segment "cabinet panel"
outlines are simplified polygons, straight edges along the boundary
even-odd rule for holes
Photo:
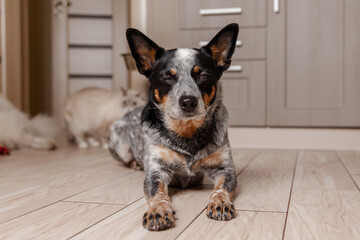
[[[344,44],[342,31],[343,29],[343,5],[342,1],[334,0],[325,0],[321,1],[305,0],[300,1],[294,0],[288,0],[286,10],[287,14],[285,28],[286,37],[285,54],[286,76],[285,74],[286,94],[286,108],[293,108],[320,109],[329,108],[341,108],[343,96],[343,44]]]
[[[233,22],[237,23],[241,26],[266,26],[266,0],[228,0],[224,1],[214,0],[178,0],[179,12],[179,23],[180,29],[212,28],[220,28],[228,24]]]
[[[110,45],[111,47],[112,41],[112,19],[102,19],[80,18],[70,18],[69,21],[69,44],[92,45]]]
[[[272,4],[269,4],[268,33],[268,125],[273,126],[312,126],[327,127],[360,126],[360,117],[358,105],[360,101],[360,85],[359,80],[360,72],[353,62],[360,62],[359,44],[360,38],[360,31],[356,24],[360,21],[360,3],[356,1],[321,0],[317,1],[307,0],[302,1],[292,0],[280,0],[280,13],[274,13]]]
[[[71,6],[69,9],[69,14],[94,15],[112,15],[112,8],[113,8],[112,4],[112,0],[72,0],[71,2]]]
[[[265,94],[266,90],[265,77],[266,70],[264,61],[233,61],[231,66],[234,67],[241,66],[241,71],[226,71],[220,81],[222,82],[223,88],[223,101],[229,112],[230,116],[230,124],[233,126],[265,126]]]
[[[69,63],[70,64],[69,73],[72,75],[112,75],[112,49],[93,49],[71,48],[69,52],[69,58],[70,56]]]
[[[235,60],[238,59],[265,59],[266,55],[266,33],[265,28],[242,28],[239,30],[239,34],[236,47],[235,52],[232,58]],[[214,30],[183,30],[179,32],[179,37],[180,47],[198,48],[202,45],[211,40],[217,33],[219,29]]]
[[[88,78],[80,79],[70,78],[69,83],[70,81],[69,92],[71,94],[84,88],[93,87],[97,87],[104,88],[110,90],[112,89],[112,79],[108,78],[109,79],[103,79],[99,78],[95,79],[86,79]]]

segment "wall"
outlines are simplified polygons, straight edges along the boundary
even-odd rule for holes
[[[29,37],[29,89],[30,109],[29,113],[32,115],[42,112],[51,113],[51,13],[51,9],[52,1],[48,0],[28,0],[28,15]]]

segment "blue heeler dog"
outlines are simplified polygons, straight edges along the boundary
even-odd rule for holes
[[[239,28],[237,24],[230,24],[224,28],[205,46],[199,49],[183,48],[167,50],[163,49],[139,31],[135,29],[128,29],[126,34],[132,55],[135,60],[139,72],[147,77],[151,84],[149,91],[149,101],[145,107],[136,109],[126,115],[111,126],[109,138],[109,148],[113,157],[130,167],[145,170],[144,190],[149,206],[148,211],[144,214],[142,222],[145,228],[152,231],[157,231],[174,226],[174,211],[168,195],[168,186],[185,187],[201,183],[203,177],[206,173],[214,183],[214,189],[210,197],[210,201],[207,207],[207,217],[217,220],[229,220],[234,218],[236,214],[232,199],[236,186],[236,177],[228,137],[228,113],[222,102],[222,91],[220,79],[223,72],[229,68],[234,50]]]

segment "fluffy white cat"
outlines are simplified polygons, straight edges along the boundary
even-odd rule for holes
[[[95,87],[91,87],[80,90],[71,95],[65,103],[63,112],[69,133],[69,141],[75,141],[79,148],[96,147],[101,145],[105,148],[107,148],[108,131],[110,125],[116,120],[135,108],[145,105],[145,101],[144,100],[137,91],[131,90],[110,91],[106,89]]]
[[[13,104],[0,94],[0,146],[5,147],[11,150],[28,147],[30,148],[50,150],[56,148],[55,138],[59,132],[59,128],[56,121],[44,115],[39,115],[31,119],[24,113],[15,108]]]

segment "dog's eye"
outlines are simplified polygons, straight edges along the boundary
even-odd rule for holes
[[[133,106],[136,106],[137,104],[137,102],[133,102]]]
[[[202,82],[205,81],[209,80],[210,76],[210,75],[206,73],[203,73],[198,76],[198,80]]]
[[[167,75],[165,75],[161,80],[165,83],[170,85],[173,84],[174,80],[171,76]]]

